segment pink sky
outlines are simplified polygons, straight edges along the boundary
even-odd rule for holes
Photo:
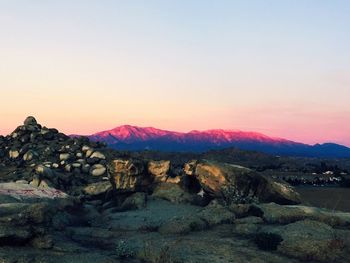
[[[307,143],[332,142],[350,145],[350,34],[349,3],[334,1],[319,1],[311,8],[309,1],[292,5],[282,1],[276,1],[268,7],[256,0],[253,6],[244,1],[223,1],[216,5],[209,1],[201,1],[201,5],[184,1],[152,1],[152,3],[128,1],[114,1],[102,4],[97,1],[61,1],[55,2],[17,3],[13,1],[4,2],[0,9],[0,134],[7,134],[22,122],[27,115],[34,115],[44,125],[58,128],[66,133],[88,134],[126,124],[154,127],[179,131],[200,130],[218,128],[254,131]]]
[[[217,128],[230,129],[238,129],[248,131],[257,131],[272,136],[281,137],[310,144],[326,142],[334,142],[344,144],[350,146],[349,136],[350,132],[349,125],[338,126],[342,119],[346,119],[349,113],[310,112],[306,113],[285,110],[276,114],[273,108],[269,109],[238,111],[233,111],[222,109],[217,109],[209,111],[202,109],[197,112],[191,112],[191,110],[183,110],[179,113],[176,109],[172,109],[178,113],[175,118],[169,107],[166,111],[169,117],[156,114],[157,108],[152,112],[148,109],[145,118],[145,113],[141,109],[130,112],[119,109],[120,114],[114,113],[100,117],[96,114],[90,111],[88,115],[80,113],[68,114],[63,117],[59,111],[49,111],[44,114],[39,112],[36,115],[39,122],[49,127],[55,127],[68,134],[90,134],[125,124],[129,124],[141,126],[151,126],[168,130],[183,131],[188,131],[196,129],[201,130]],[[12,114],[12,118],[1,118],[6,121],[2,122],[5,128],[0,129],[0,133],[7,134],[23,121],[25,115]],[[127,118],[122,116],[130,116]]]

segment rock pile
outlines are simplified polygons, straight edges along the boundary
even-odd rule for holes
[[[93,177],[102,177],[107,175],[107,164],[106,157],[104,153],[105,147],[104,143],[90,142],[86,137],[72,138],[54,129],[43,127],[32,117],[28,117],[21,126],[17,127],[14,132],[5,137],[0,137],[0,146],[1,164],[6,167],[15,167],[14,172],[5,177],[0,180],[27,180],[32,185],[45,187],[47,185],[73,193],[77,187],[101,180]]]
[[[274,181],[246,168],[227,164],[223,164],[207,161],[195,161],[185,164],[182,169],[172,167],[170,161],[148,161],[132,159],[117,159],[102,143],[92,142],[84,137],[70,137],[63,134],[54,129],[44,127],[37,123],[34,117],[28,117],[21,126],[17,127],[10,135],[0,138],[0,151],[2,156],[1,161],[2,165],[15,167],[15,171],[0,179],[6,181],[27,180],[32,186],[45,187],[50,186],[64,191],[75,196],[84,195],[91,195],[95,196],[115,190],[117,194],[124,193],[128,194],[139,191],[151,193],[156,189],[159,195],[161,187],[163,197],[165,188],[169,194],[187,196],[187,200],[194,200],[203,203],[199,196],[208,200],[218,198],[226,202],[250,202],[255,200],[260,201],[272,201],[283,204],[296,204],[300,202],[298,194],[288,185]],[[166,183],[169,186],[160,186]]]

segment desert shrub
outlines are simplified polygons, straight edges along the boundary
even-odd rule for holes
[[[258,233],[255,237],[254,241],[255,243],[258,247],[260,249],[268,251],[276,250],[278,246],[283,240],[280,235],[272,233]]]
[[[256,203],[258,202],[258,198],[251,192],[247,193],[245,193],[237,188],[238,187],[231,186],[227,186],[222,189],[224,200],[226,205],[237,204],[245,204]]]
[[[121,240],[117,243],[115,251],[118,257],[121,258],[129,258],[134,256],[134,254],[135,254],[133,250],[127,242],[123,240]]]
[[[157,249],[155,249],[154,244],[150,243],[151,242],[146,241],[144,245],[144,250],[142,256],[142,257],[146,262],[161,263],[167,263],[174,262],[169,256],[169,252],[171,247],[167,244]]]
[[[150,225],[142,225],[139,229],[139,231],[144,232],[157,232],[159,227],[158,226]]]
[[[345,248],[345,242],[344,240],[339,238],[335,238],[335,239],[330,240],[328,245],[329,247],[329,249],[334,250],[341,250]]]

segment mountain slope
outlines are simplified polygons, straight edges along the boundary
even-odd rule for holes
[[[310,145],[296,142],[280,138],[270,137],[260,133],[254,132],[247,132],[236,130],[219,130],[221,129],[202,131],[191,131],[187,133],[176,132],[158,129],[151,127],[140,127],[128,125],[123,125],[110,130],[99,132],[88,137],[95,141],[103,141],[113,148],[123,150],[148,150],[171,151],[183,151],[202,152],[214,149],[220,149],[230,147],[235,147],[246,150],[252,150],[281,155],[316,157],[332,157],[339,158],[343,157],[350,158],[350,148],[333,143]]]

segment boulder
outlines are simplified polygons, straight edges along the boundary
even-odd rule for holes
[[[41,164],[37,166],[36,166],[35,170],[36,174],[37,174],[43,177],[52,178],[54,173],[53,172],[50,168],[42,164]]]
[[[18,158],[20,154],[19,151],[20,150],[12,149],[9,151],[9,157],[10,159],[14,159]]]
[[[249,216],[249,217],[238,219],[235,220],[234,229],[234,233],[245,236],[253,236],[257,234],[260,228],[260,227],[263,223],[263,222],[262,218],[253,216]]]
[[[244,217],[249,216],[252,210],[252,204],[230,204],[232,205],[228,206],[228,209],[233,212],[236,216],[237,218],[241,218]],[[260,211],[259,215],[261,215],[263,213]]]
[[[146,194],[141,192],[137,192],[126,198],[126,199],[122,204],[121,209],[124,210],[132,210],[141,209],[146,207],[147,197],[147,195]]]
[[[35,151],[31,150],[28,150],[23,156],[23,160],[27,162],[28,162],[32,161],[34,157],[38,155]]]
[[[31,116],[27,117],[24,121],[24,125],[27,126],[33,126],[37,125],[37,121],[36,120],[33,116]]]
[[[164,182],[167,180],[169,171],[170,169],[170,161],[150,161],[148,164],[148,172],[152,175],[154,176],[154,180],[157,182]]]
[[[203,160],[201,161],[193,161],[185,165],[184,171],[189,176],[195,177],[206,192],[213,197],[218,198],[222,198],[228,203],[246,203],[258,201],[265,202],[275,202],[281,204],[297,204],[301,203],[299,194],[290,186],[285,183],[275,181],[247,168],[241,166],[216,162],[212,161]]]
[[[84,164],[82,167],[82,172],[87,174],[88,173],[89,173],[91,166],[88,164]]]
[[[90,174],[93,176],[101,176],[105,174],[107,170],[107,169],[104,165],[100,164],[96,164],[92,166],[90,170]]]
[[[83,153],[84,152],[87,152],[88,150],[92,150],[90,146],[87,145],[83,145],[81,149]]]
[[[152,197],[163,199],[175,203],[192,203],[194,200],[194,196],[191,194],[183,190],[179,185],[170,183],[159,183],[161,184],[157,185],[152,195]]]
[[[282,241],[278,247],[278,251],[283,254],[304,261],[334,262],[338,262],[344,252],[345,245],[344,240],[336,236],[336,230],[332,229],[333,228],[321,222],[310,220],[305,220],[278,227],[268,227],[260,231],[280,235]]]
[[[287,224],[306,219],[315,220],[327,224],[331,226],[344,227],[350,226],[350,213],[335,211],[319,208],[307,206],[297,205],[287,205],[283,206],[273,203],[269,203],[267,204],[256,204],[251,207],[251,211],[257,214],[261,214],[265,222],[272,224]]]
[[[48,187],[46,189],[42,189],[29,184],[9,183],[0,183],[0,196],[2,195],[9,196],[22,201],[28,200],[29,201],[35,199],[62,199],[70,197],[65,193],[59,190],[54,188]]]
[[[94,149],[90,148],[87,150],[86,150],[85,154],[86,158],[90,158],[91,154],[92,155],[94,151]]]
[[[143,191],[143,190],[147,191],[148,187],[151,183],[151,178],[145,173],[144,164],[142,161],[134,160],[124,160],[118,159],[111,162],[111,177],[117,191],[126,192]]]
[[[235,214],[227,209],[216,202],[212,201],[210,204],[197,214],[197,216],[206,222],[208,226],[213,226],[221,224],[230,224],[234,222],[235,220]]]
[[[89,155],[89,158],[95,158],[103,160],[107,159],[106,158],[104,154],[98,151],[96,151],[92,153],[90,157]]]
[[[71,156],[69,153],[61,153],[59,156],[60,161],[64,161],[68,160]]]
[[[161,234],[166,235],[188,234],[189,233],[193,231],[197,231],[205,229],[207,227],[207,223],[203,220],[195,215],[190,215],[192,216],[176,217],[174,218],[160,226],[158,230]]]
[[[113,190],[112,184],[108,181],[101,181],[103,182],[98,182],[87,185],[83,190],[85,194],[92,196],[99,196],[99,195],[108,193],[108,192]]]

